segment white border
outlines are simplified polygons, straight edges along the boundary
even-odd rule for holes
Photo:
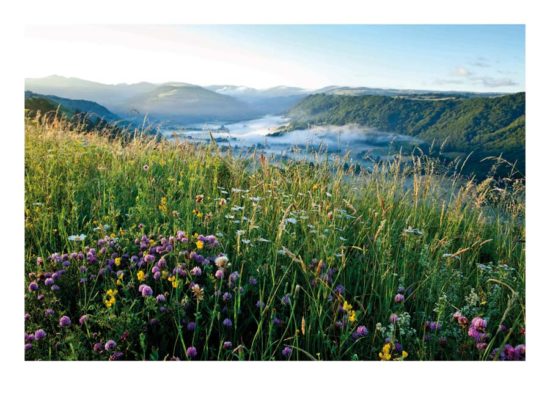
[[[550,108],[546,36],[550,36],[544,2],[535,2],[463,0],[459,2],[397,0],[382,2],[340,0],[335,1],[249,1],[245,0],[188,2],[159,0],[151,2],[99,0],[87,2],[49,0],[14,2],[2,11],[2,88],[1,92],[2,178],[2,254],[0,349],[3,391],[35,389],[42,391],[94,390],[125,391],[136,388],[145,391],[164,389],[174,390],[269,391],[314,391],[348,391],[383,390],[427,391],[504,390],[509,391],[525,389],[528,382],[543,383],[543,370],[547,368],[548,308],[547,281],[549,277],[548,237],[549,209],[545,203],[550,193],[546,161],[550,130],[546,123]],[[436,23],[503,23],[526,24],[527,46],[526,88],[527,92],[527,174],[528,178],[527,293],[527,363],[434,362],[409,362],[401,364],[384,364],[376,362],[273,363],[269,362],[235,363],[222,362],[188,363],[152,363],[24,362],[22,347],[23,317],[23,167],[23,77],[20,66],[24,24],[65,24],[70,23],[211,23]]]

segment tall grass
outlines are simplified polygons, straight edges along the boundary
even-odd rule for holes
[[[65,277],[57,294],[46,293],[46,303],[54,304],[59,316],[90,314],[92,323],[86,329],[73,325],[69,332],[52,323],[48,341],[26,352],[29,359],[108,359],[107,353],[92,350],[93,344],[126,335],[121,356],[128,359],[186,358],[187,347],[196,346],[199,359],[354,359],[377,360],[384,345],[391,342],[392,358],[401,358],[397,342],[408,354],[407,359],[489,359],[506,344],[522,344],[525,315],[524,190],[521,180],[511,180],[504,186],[490,178],[480,183],[438,174],[435,163],[426,157],[399,157],[363,172],[347,165],[344,158],[334,163],[321,154],[315,162],[276,162],[258,153],[243,158],[219,152],[215,144],[205,146],[137,138],[130,141],[75,131],[70,123],[60,120],[47,123],[36,117],[26,121],[25,188],[26,270],[31,279],[56,268],[51,261],[37,268],[35,258],[96,248],[96,241],[106,235],[118,238],[116,253],[138,254],[134,240],[144,235],[157,242],[182,230],[192,239],[192,234],[216,235],[220,246],[210,252],[196,249],[194,243],[179,245],[167,259],[171,268],[188,257],[184,250],[193,250],[206,255],[226,254],[232,266],[225,273],[240,272],[239,282],[224,289],[211,277],[216,268],[208,265],[201,280],[205,298],[198,302],[186,286],[175,290],[162,280],[147,279],[155,293],[169,294],[165,311],[137,293],[136,267],[127,263],[123,283],[116,286],[117,275],[78,283],[78,273]],[[479,347],[452,315],[458,311],[469,319],[479,316],[487,321],[485,345]],[[34,292],[27,293],[28,331],[38,328],[46,305],[36,301]],[[105,288],[117,287],[123,300],[107,310],[102,303]],[[216,290],[232,292],[233,300],[224,304]],[[87,234],[84,242],[70,241],[70,235]],[[184,324],[192,320],[198,324],[194,332],[187,331]],[[226,316],[234,323],[229,330],[220,325]],[[357,334],[358,325],[367,327],[368,335]],[[231,340],[232,350],[224,350],[222,342]],[[406,300],[396,303],[395,294],[402,293]],[[356,316],[343,309],[344,304],[351,306]],[[395,323],[387,321],[391,314],[398,315]],[[290,301],[284,304],[280,299],[288,293]],[[293,350],[291,354],[280,352],[287,346]],[[430,330],[429,321],[441,324]],[[100,266],[111,257],[105,254]],[[253,276],[258,284],[248,282]]]

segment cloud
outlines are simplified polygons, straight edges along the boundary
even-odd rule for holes
[[[467,77],[471,75],[471,72],[467,69],[466,68],[461,66],[462,67],[457,67],[452,74],[454,76],[463,77]]]
[[[478,77],[472,78],[473,81],[476,81],[482,84],[483,86],[492,88],[501,87],[507,87],[514,86],[518,85],[518,83],[508,78],[495,78],[487,76],[482,76]]]
[[[486,75],[480,75],[473,73],[462,65],[454,69],[450,74],[451,78],[443,78],[437,79],[433,82],[438,85],[476,85],[488,88],[496,88],[517,86],[519,84],[511,78],[497,78]],[[485,59],[476,59],[481,62]]]

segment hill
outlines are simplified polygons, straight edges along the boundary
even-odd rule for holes
[[[511,180],[499,190],[492,178],[478,185],[435,174],[429,159],[415,159],[415,165],[403,166],[404,157],[361,173],[326,160],[271,163],[268,157],[221,154],[215,146],[136,139],[127,144],[95,133],[74,133],[66,123],[47,124],[27,120],[25,136],[25,323],[27,360],[185,359],[220,360],[480,360],[525,359],[525,265],[524,190],[522,181]],[[40,340],[30,337],[40,330]]]
[[[59,110],[65,115],[70,116],[80,113],[86,114],[91,119],[102,119],[106,121],[112,121],[119,120],[119,117],[103,106],[95,102],[86,100],[77,100],[60,97],[52,95],[47,95],[37,94],[30,91],[25,91],[25,109],[29,110],[31,114],[39,111],[43,114],[49,112]]]
[[[444,151],[468,153],[473,152],[477,166],[482,157],[502,154],[506,160],[518,163],[518,169],[523,172],[525,168],[525,93],[519,93],[496,97],[452,98],[442,99],[415,97],[363,96],[333,95],[319,94],[306,97],[290,110],[288,114],[292,121],[287,130],[303,128],[313,124],[329,124],[340,125],[352,123],[375,128],[379,130],[417,137],[429,143],[434,142],[439,145],[444,144]]]
[[[186,123],[206,121],[235,121],[253,117],[258,114],[246,104],[233,97],[217,93],[199,86],[179,83],[160,85],[153,90],[136,96],[128,100],[125,105],[130,112],[143,115],[147,115],[157,120],[168,120]]]

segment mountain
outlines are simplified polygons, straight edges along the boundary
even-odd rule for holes
[[[489,93],[481,93],[461,91],[441,91],[425,90],[403,89],[372,88],[367,87],[328,86],[314,91],[311,94],[347,95],[348,96],[359,96],[368,95],[398,97],[400,96],[411,97],[415,96],[429,98],[461,98],[484,97],[493,97],[505,95],[504,93],[497,93],[493,92]]]
[[[266,89],[256,89],[244,86],[226,85],[212,85],[205,87],[217,93],[234,97],[248,104],[251,109],[264,115],[269,114],[277,115],[285,112],[310,93],[309,91],[298,87],[278,86]]]
[[[147,115],[156,120],[168,120],[176,122],[188,123],[208,121],[235,121],[258,116],[258,113],[245,103],[231,96],[219,94],[199,86],[179,83],[160,85],[153,90],[136,96],[126,101],[125,105],[130,114]]]
[[[308,96],[296,105],[288,113],[292,123],[285,130],[304,128],[316,124],[324,124],[341,125],[353,123],[389,132],[413,136],[430,143],[444,144],[444,151],[449,152],[473,153],[472,165],[486,166],[490,163],[480,164],[483,157],[499,155],[511,162],[517,162],[519,171],[525,171],[525,92],[496,97],[452,98],[445,99],[414,97],[366,96],[332,95],[322,94]]]
[[[44,78],[30,78],[25,81],[26,90],[46,95],[53,95],[70,99],[82,99],[96,102],[123,118],[131,120],[143,119],[147,115],[149,119],[157,121],[172,121],[182,123],[187,123],[207,121],[235,121],[261,115],[258,111],[245,102],[231,96],[217,93],[199,86],[178,82],[172,82],[161,84],[154,84],[145,82],[133,84],[117,84],[113,85],[87,81],[82,79],[57,76],[51,76]]]
[[[70,117],[80,113],[84,114],[89,118],[94,120],[99,119],[107,121],[112,121],[119,120],[119,117],[103,106],[95,102],[86,100],[76,100],[50,95],[37,94],[30,91],[25,91],[25,109],[29,110],[32,113],[39,111],[43,114],[50,112],[60,111],[62,113]]]
[[[145,82],[133,84],[119,84],[113,85],[93,82],[77,78],[68,78],[56,75],[43,78],[29,78],[25,80],[25,89],[41,94],[48,95],[52,95],[74,99],[81,99],[93,101],[109,108],[113,111],[124,110],[124,103],[130,98],[154,90],[158,85]]]

